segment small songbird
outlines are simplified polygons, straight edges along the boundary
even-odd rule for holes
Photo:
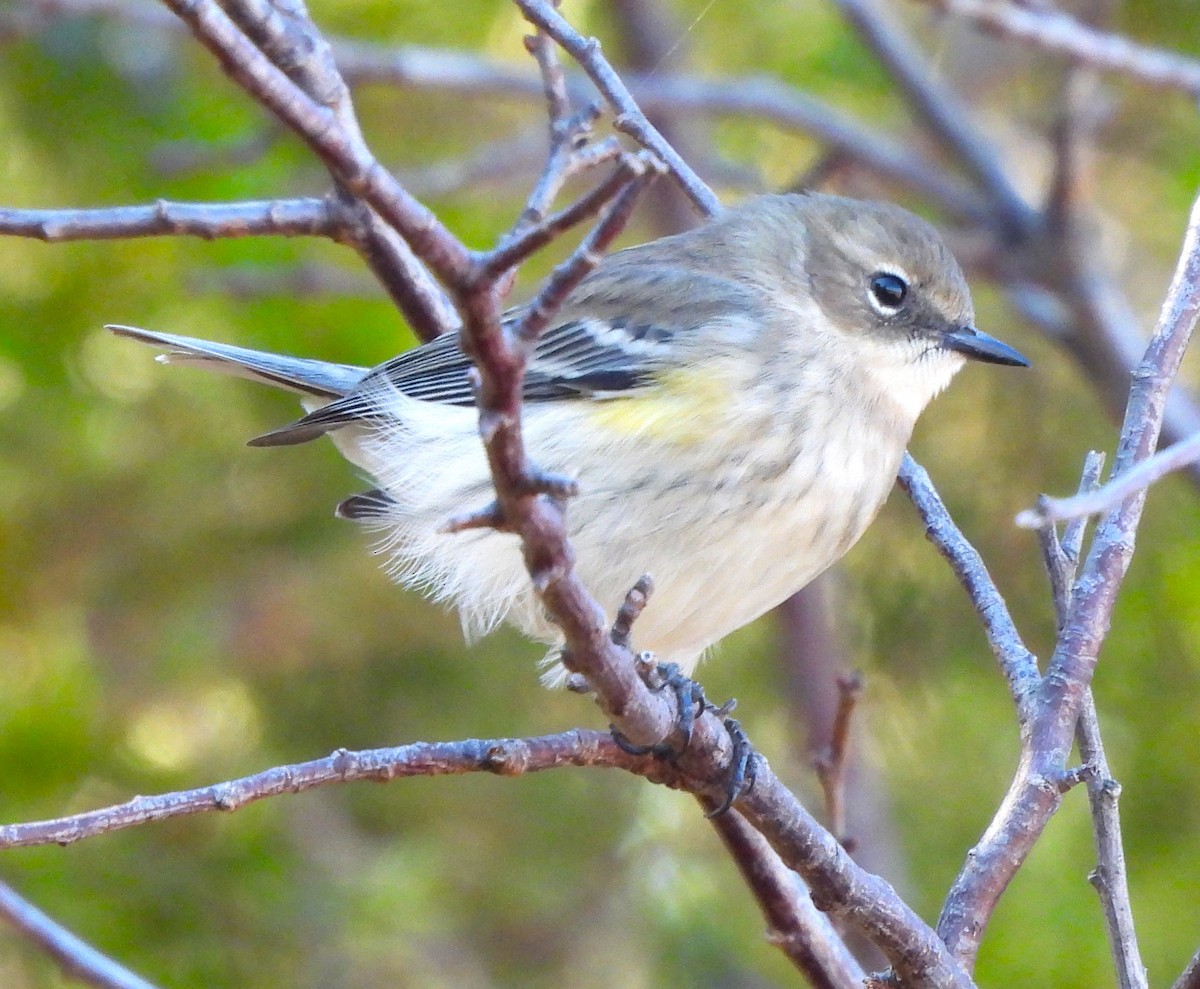
[[[1019,352],[973,328],[973,306],[964,274],[936,230],[898,206],[817,194],[754,197],[691,231],[611,254],[574,290],[538,343],[523,384],[525,441],[537,466],[578,479],[580,493],[567,508],[580,576],[611,616],[641,573],[652,574],[656,590],[635,627],[636,645],[689,674],[708,647],[801,589],[852,547],[885,503],[917,417],[967,360],[1027,366]],[[457,334],[445,335],[370,369],[283,356],[116,325],[112,331],[167,349],[161,360],[226,370],[301,393],[307,416],[251,441],[254,446],[289,445],[329,434],[347,459],[369,473],[377,488],[341,502],[337,513],[375,528],[394,577],[458,608],[468,635],[482,634],[504,619],[553,647],[560,637],[537,600],[514,535],[487,530],[445,533],[447,519],[490,502],[491,481],[478,433],[469,368]],[[551,651],[548,682],[562,678]]]

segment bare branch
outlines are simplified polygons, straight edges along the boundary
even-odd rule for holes
[[[1112,778],[1104,749],[1093,695],[1090,688],[1085,695],[1076,732],[1081,758],[1094,770],[1086,779],[1098,864],[1089,877],[1099,896],[1104,909],[1107,930],[1120,989],[1148,989],[1147,973],[1140,955],[1131,904],[1118,805],[1121,786]]]
[[[1056,628],[1061,632],[1067,621],[1079,562],[1084,532],[1083,524],[1073,524],[1066,529],[1061,542],[1054,524],[1047,524],[1038,528],[1037,532],[1043,553],[1043,561],[1049,580],[1052,598],[1056,613]],[[1091,451],[1086,457],[1079,487],[1080,493],[1090,491],[1097,484],[1105,458],[1103,452]]]
[[[1072,744],[1076,723],[1094,672],[1100,646],[1107,633],[1116,596],[1132,557],[1145,494],[1134,494],[1106,516],[1099,525],[1074,590],[1070,612],[1036,697],[1035,716],[1022,737],[1023,759],[1004,803],[960,872],[945,902],[938,929],[955,958],[971,966],[994,906],[1062,800],[1058,784]],[[1179,261],[1145,357],[1135,373],[1113,473],[1117,477],[1151,454],[1162,424],[1167,395],[1200,311],[1200,197],[1194,202]]]
[[[1180,976],[1173,985],[1171,989],[1200,989],[1200,950],[1198,950]]]
[[[931,132],[969,172],[986,194],[1007,238],[1023,239],[1037,227],[1037,215],[1021,197],[1003,171],[997,152],[970,123],[970,114],[953,94],[933,82],[924,66],[924,61],[899,24],[874,0],[835,0],[839,9],[874,55],[889,72],[912,107]]]
[[[1115,458],[1113,476],[1119,477],[1152,455],[1162,426],[1167,397],[1200,312],[1200,197],[1193,204],[1180,258],[1153,335],[1142,361],[1134,373],[1129,402]],[[1144,503],[1144,493],[1128,498],[1099,524],[1079,581],[1069,627],[1051,661],[1047,683],[1058,682],[1057,691],[1080,692],[1090,681],[1099,645],[1105,634],[1113,602],[1133,554],[1134,539]]]
[[[162,0],[189,25],[196,37],[215,55],[227,74],[299,135],[350,191],[360,196],[407,240],[414,250],[446,286],[461,286],[470,280],[471,257],[429,209],[412,197],[378,162],[358,134],[348,133],[337,114],[311,100],[287,75],[269,61],[212,0]]]
[[[626,185],[603,217],[568,260],[557,267],[528,308],[516,331],[516,337],[531,347],[559,307],[578,284],[599,262],[603,253],[624,227],[641,190],[658,175],[660,166],[654,158],[646,156],[627,159],[630,173],[625,179]]]
[[[1123,36],[1096,30],[1057,9],[1041,7],[1037,9],[998,0],[926,0],[944,12],[967,19],[983,30],[1024,42],[1041,49],[1064,57],[1078,65],[1128,76],[1148,86],[1180,90],[1194,97],[1200,97],[1200,63],[1178,54],[1135,44]]]
[[[721,208],[719,200],[646,118],[626,85],[601,55],[599,41],[594,38],[583,38],[546,0],[514,0],[526,18],[543,30],[571,54],[600,90],[617,114],[614,127],[628,134],[660,158],[703,216],[714,216]]]
[[[356,751],[341,749],[324,758],[270,769],[252,775],[196,789],[135,798],[125,803],[56,819],[0,826],[0,849],[53,844],[61,845],[150,822],[214,811],[232,812],[254,801],[287,793],[298,793],[321,786],[354,781],[386,781],[417,776],[436,776],[483,772],[512,777],[568,765],[630,768],[654,762],[628,753],[616,745],[609,733],[579,729],[554,735],[519,739],[476,739],[438,743],[417,743],[391,748]]]
[[[5,883],[0,882],[0,916],[24,937],[36,944],[57,963],[65,974],[98,989],[156,989],[153,985],[117,963],[69,931],[24,899]]]
[[[658,72],[621,74],[631,95],[647,112],[676,116],[683,114],[715,114],[758,118],[783,129],[805,133],[841,152],[865,168],[923,194],[953,216],[978,220],[986,217],[986,206],[979,196],[927,157],[862,127],[851,118],[774,79],[750,76],[713,79]],[[466,52],[412,45],[396,47],[349,39],[329,40],[343,76],[353,84],[380,83],[411,88],[433,89],[489,98],[508,96],[525,100],[544,99],[544,88],[536,74]],[[156,6],[127,0],[39,0],[40,8],[52,8],[53,14],[92,13],[120,18],[138,24],[166,30],[177,25]],[[585,105],[598,95],[584,75],[572,71],[565,76],[568,92],[576,105]],[[18,26],[27,31],[39,25],[23,24]]]
[[[1068,559],[1076,565],[1081,558],[1083,541],[1086,527],[1085,519],[1077,519],[1070,522],[1064,527],[1061,543],[1064,552]],[[1107,456],[1101,451],[1089,451],[1085,458],[1079,488],[1080,493],[1092,490],[1098,486]],[[1074,569],[1071,575],[1072,582],[1074,579]]]
[[[571,100],[567,87],[566,78],[549,35],[539,28],[534,34],[525,38],[526,47],[537,63],[543,86],[543,91],[552,135],[566,125],[571,115]]]
[[[1132,495],[1139,493],[1172,472],[1189,466],[1200,460],[1200,432],[1154,454],[1099,488],[1062,499],[1042,497],[1035,507],[1023,511],[1016,516],[1015,523],[1024,528],[1035,528],[1068,520],[1081,519],[1111,511]]]
[[[1025,646],[1008,610],[981,557],[956,526],[929,479],[927,472],[906,453],[901,465],[898,481],[921,515],[926,525],[926,535],[952,566],[982,622],[993,652],[1009,685],[1010,693],[1016,705],[1020,722],[1025,723],[1032,715],[1032,699],[1041,679],[1036,658]]]
[[[478,259],[480,273],[483,277],[498,278],[511,270],[569,229],[598,214],[601,209],[628,187],[633,180],[643,177],[650,171],[650,178],[654,173],[648,160],[625,155],[611,175],[572,204],[556,214],[534,221],[536,210],[532,205],[526,212],[532,218],[499,246]]]
[[[298,199],[254,201],[230,203],[187,203],[159,200],[152,205],[83,209],[0,209],[0,235],[31,237],[49,242],[164,236],[192,236],[207,239],[255,236],[322,236],[341,240],[344,236],[344,225],[335,206],[326,198],[307,197]]]
[[[627,649],[631,648],[632,627],[648,602],[653,592],[653,580],[650,574],[643,574],[629,591],[617,614],[610,634],[616,644]]]
[[[860,674],[838,676],[837,683],[839,699],[829,743],[813,760],[824,794],[829,829],[849,851],[854,852],[854,844],[847,832],[845,797],[845,776],[849,747],[851,719],[864,688],[864,681]]]
[[[818,910],[798,876],[785,866],[760,833],[749,825],[739,813],[733,810],[710,819],[758,903],[768,923],[767,939],[787,956],[815,989],[857,989],[862,986],[865,973],[825,914]]]
[[[317,104],[330,109],[347,139],[362,150],[367,150],[348,89],[335,63],[332,48],[310,19],[303,0],[227,0],[224,11],[277,67]],[[460,324],[451,304],[407,243],[372,210],[362,204],[346,185],[342,173],[332,169],[337,200],[353,220],[351,241],[422,340],[428,340]]]
[[[944,943],[901,899],[887,881],[862,869],[836,840],[777,779],[762,758],[758,759],[755,786],[735,803],[735,807],[763,835],[788,866],[799,872],[809,887],[816,908],[842,918],[873,941],[882,950],[907,987],[957,987],[963,989],[973,986],[971,978],[947,951]]]

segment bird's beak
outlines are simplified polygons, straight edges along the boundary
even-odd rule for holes
[[[1017,351],[1001,341],[970,326],[966,326],[947,332],[942,336],[942,346],[963,354],[969,358],[983,362],[1005,365],[1028,367],[1030,362]]]

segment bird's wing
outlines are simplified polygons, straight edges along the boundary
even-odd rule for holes
[[[547,402],[589,396],[599,398],[625,394],[650,384],[656,371],[670,364],[671,342],[675,330],[667,326],[634,324],[620,319],[577,315],[549,328],[540,338],[525,375],[522,395],[525,402]],[[390,360],[369,372],[351,392],[289,425],[252,440],[253,446],[283,445],[304,442],[346,423],[385,415],[388,395],[393,391],[426,402],[470,407],[476,403],[468,374],[471,362],[462,351],[458,334],[447,334]]]
[[[182,336],[155,332],[129,326],[110,325],[106,328],[114,333],[162,348],[165,352],[158,359],[166,363],[194,365],[264,382],[315,398],[339,399],[351,392],[369,373],[366,368],[275,354]]]

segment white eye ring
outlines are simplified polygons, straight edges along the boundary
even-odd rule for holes
[[[908,295],[909,287],[909,278],[895,270],[881,269],[872,274],[868,281],[867,297],[872,307],[881,315],[887,317],[895,316],[902,308]]]

